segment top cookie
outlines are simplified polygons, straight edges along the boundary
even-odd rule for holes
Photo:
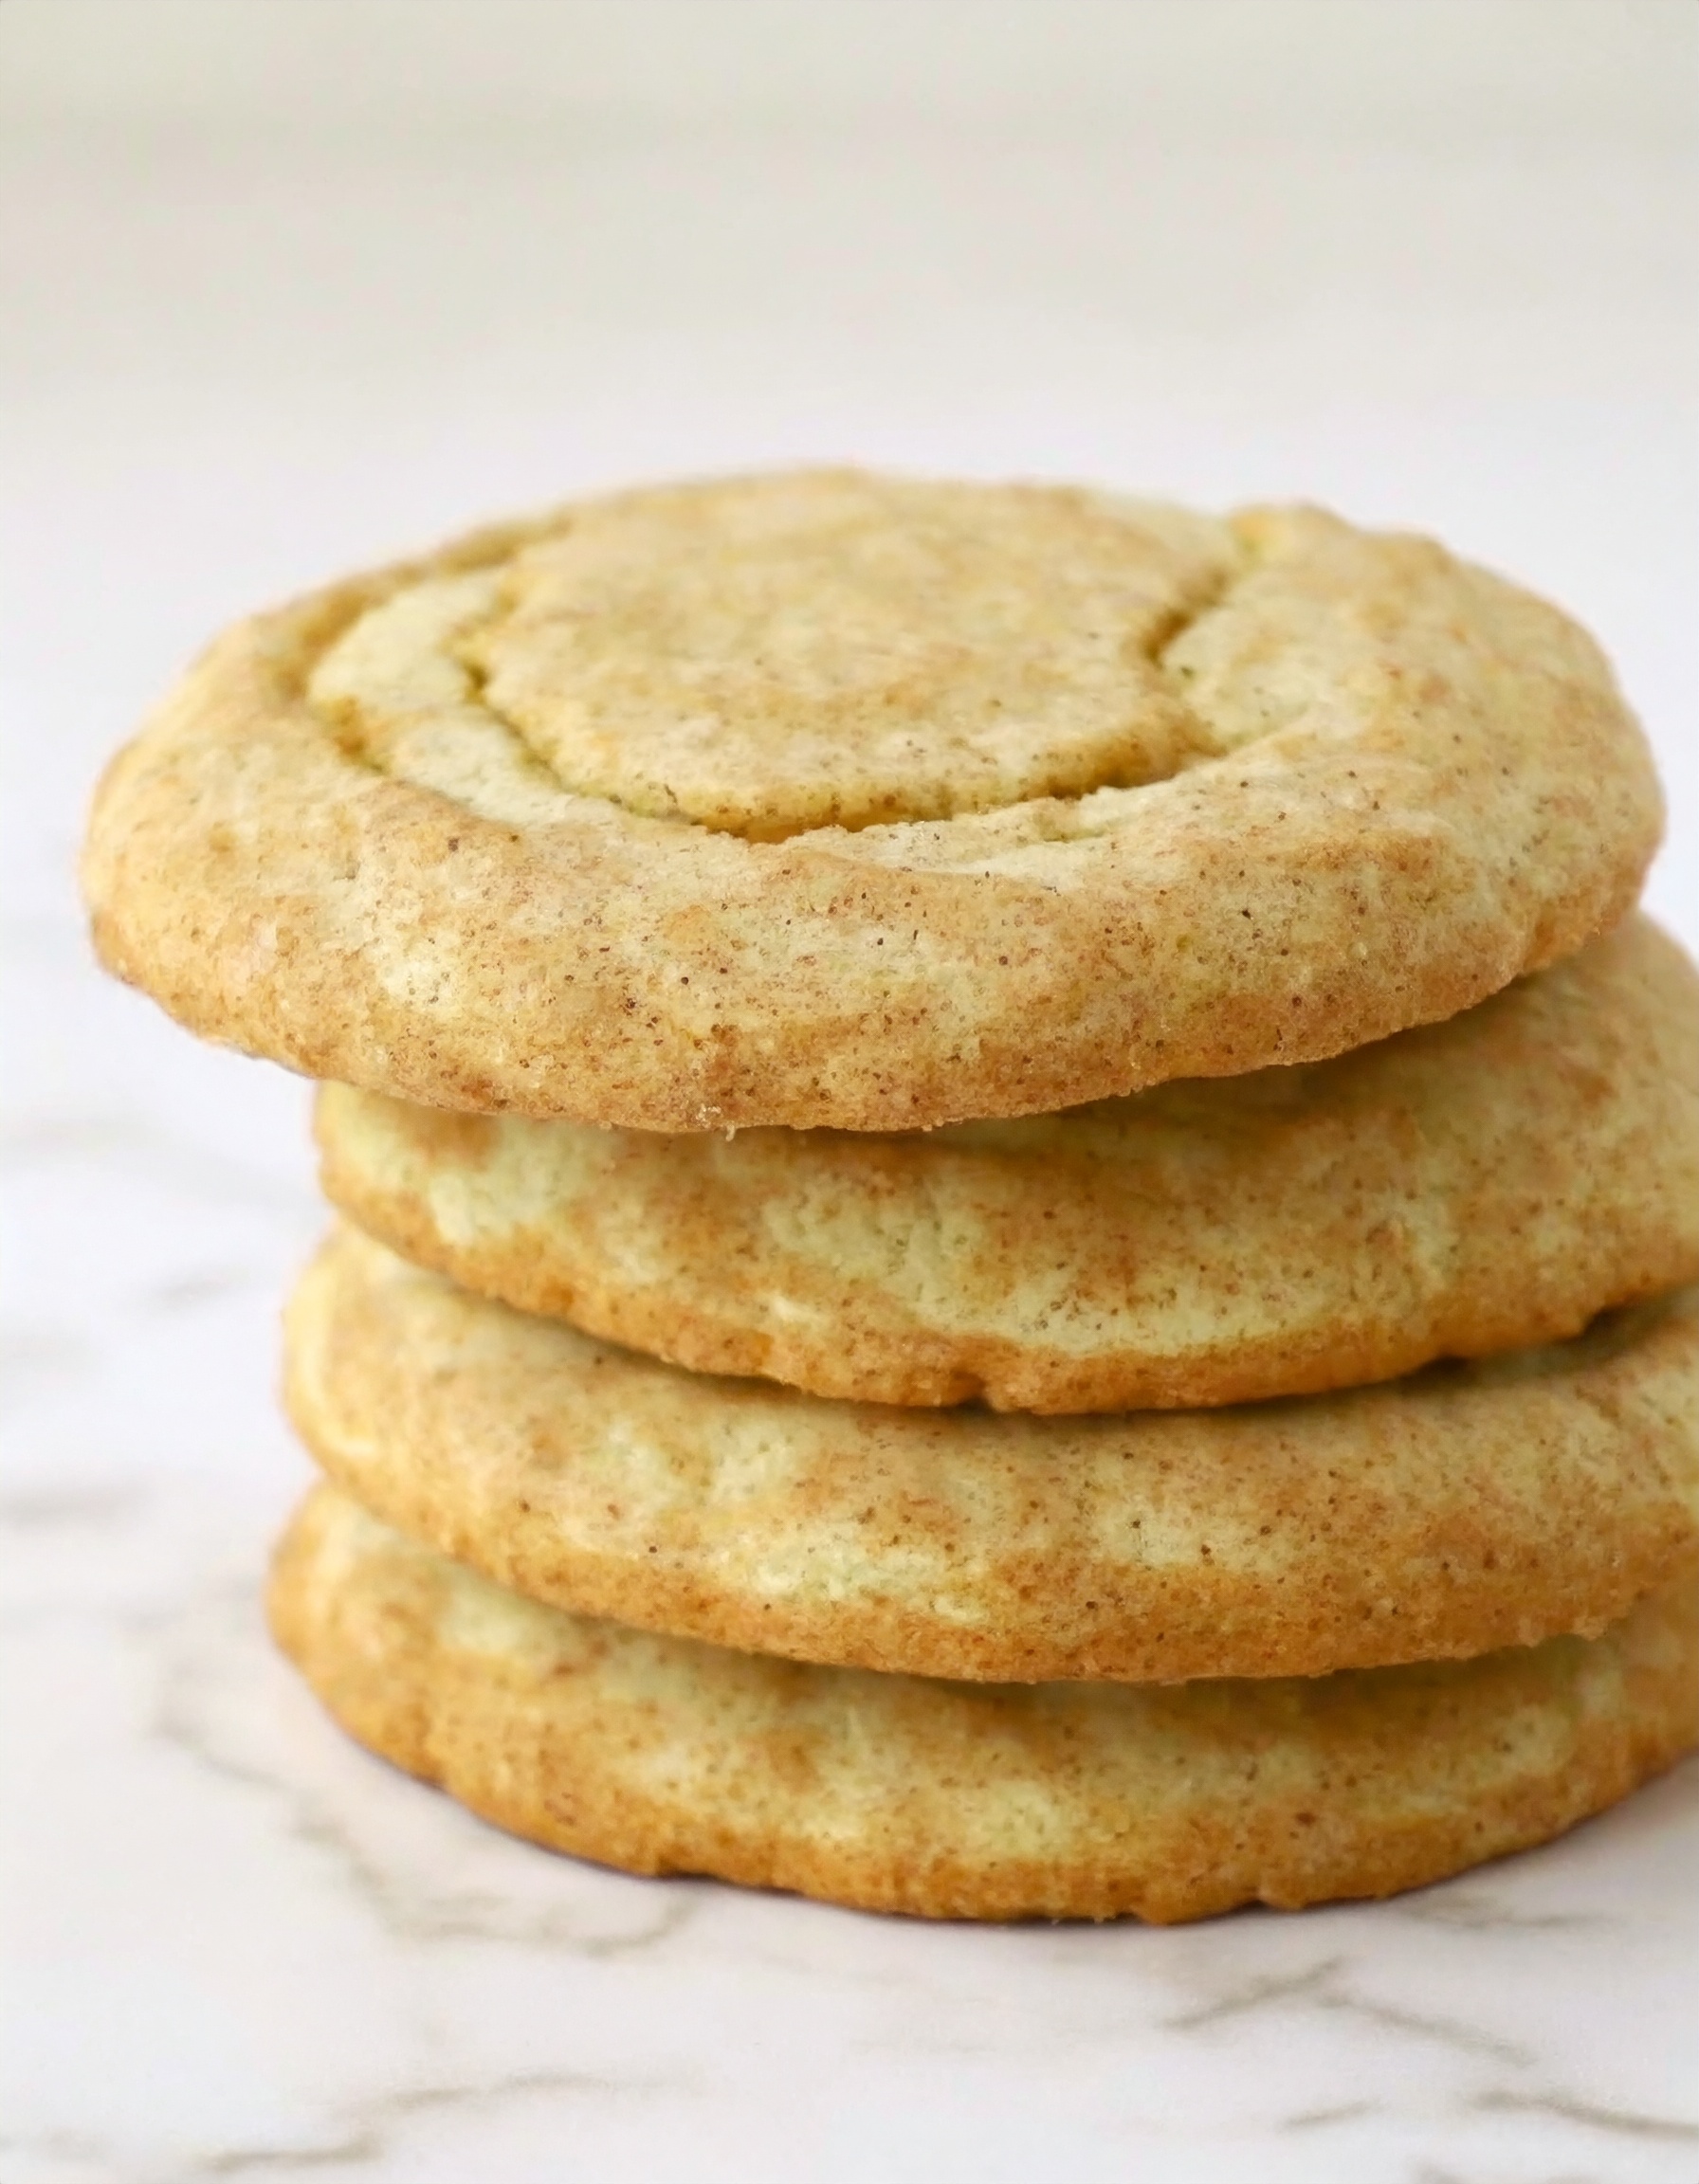
[[[1661,806],[1645,744],[1594,645],[1554,609],[1416,538],[1364,534],[1315,509],[1247,512],[1225,522],[1067,487],[933,483],[817,471],[637,492],[475,538],[240,625],[210,650],[107,774],[83,868],[101,956],[194,1028],[304,1070],[429,1104],[675,1130],[767,1123],[885,1130],[1049,1110],[1164,1081],[1314,1059],[1454,1011],[1579,946],[1629,907],[1658,835]]]

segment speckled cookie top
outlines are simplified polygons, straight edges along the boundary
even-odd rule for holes
[[[356,620],[317,664],[307,692],[372,762],[434,786],[444,745],[487,744],[479,785],[453,772],[441,784],[498,817],[536,818],[553,790],[768,842],[814,829],[939,819],[1164,778],[1215,745],[1162,661],[1163,646],[1238,573],[1245,554],[1229,527],[1179,512],[1059,488],[887,482],[847,472],[760,478],[638,494],[586,509],[492,568],[410,584]]]
[[[679,1129],[775,1122],[879,1130],[1043,1111],[1166,1080],[1316,1058],[1463,1008],[1612,924],[1633,901],[1661,814],[1645,745],[1594,645],[1558,611],[1418,538],[1366,534],[1313,509],[1251,512],[1223,522],[1070,488],[936,484],[817,472],[629,494],[479,537],[239,626],[206,657],[107,775],[92,825],[84,878],[104,958],[195,1028],[312,1072],[431,1104]]]

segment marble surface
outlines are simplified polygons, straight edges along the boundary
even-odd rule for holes
[[[818,49],[781,51],[784,111],[761,104],[760,9],[719,6],[749,64],[644,104],[643,36],[576,4],[550,17],[602,38],[594,112],[574,108],[538,9],[365,9],[330,61],[320,8],[8,5],[0,14],[6,715],[3,1417],[2,2184],[171,2184],[195,2178],[769,2180],[1256,2178],[1270,2184],[1690,2184],[1699,2174],[1699,1766],[1550,1848],[1398,1902],[1175,1930],[935,1930],[693,1883],[639,1884],[509,1843],[348,1745],[267,1648],[255,1595],[268,1539],[306,1475],[274,1411],[276,1303],[317,1231],[301,1085],[192,1042],[91,971],[69,877],[82,808],[99,760],[207,630],[243,606],[482,513],[616,476],[826,452],[961,469],[1069,471],[1215,499],[1298,490],[1435,529],[1570,600],[1607,638],[1660,746],[1675,816],[1653,902],[1699,942],[1696,810],[1690,270],[1668,213],[1690,180],[1653,88],[1587,45],[1604,14],[1552,6],[1553,49],[1517,79],[1516,136],[1496,135],[1470,52],[1427,54],[1411,93],[1367,57],[1351,133],[1336,67],[1320,116],[1260,106],[1252,54],[1216,114],[1197,51],[1183,130],[1165,134],[1124,25],[1215,21],[1220,10],[1073,9],[1073,68],[985,62],[937,125],[834,75],[853,9],[812,14]],[[520,46],[455,108],[472,16]],[[435,26],[393,84],[383,39]],[[142,17],[158,50],[130,71],[123,39]],[[1472,8],[1498,54],[1508,14]]]

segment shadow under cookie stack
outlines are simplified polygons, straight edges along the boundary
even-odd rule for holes
[[[1235,1906],[1389,1894],[1544,1839],[1611,1804],[1699,1741],[1699,978],[1634,904],[1660,824],[1647,750],[1596,648],[1555,610],[1419,539],[1372,535],[1304,508],[1214,519],[1072,488],[935,484],[815,472],[638,492],[507,528],[257,618],[221,639],[107,775],[84,873],[102,956],[192,1028],[320,1078],[317,1130],[337,1227],[289,1306],[287,1406],[323,1476],[278,1549],[269,1605],[279,1642],[357,1739],[520,1835],[637,1872],[694,1872],[923,1916],[1190,1919]]]

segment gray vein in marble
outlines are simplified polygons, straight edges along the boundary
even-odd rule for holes
[[[1237,1990],[1164,2020],[1169,2029],[1185,2031],[1199,2029],[1280,2002],[1295,1999],[1323,1999],[1324,1987],[1345,1968],[1345,1958],[1334,1956],[1297,1972],[1251,1981]]]
[[[301,2170],[366,2167],[386,2159],[397,2132],[414,2116],[436,2113],[483,2113],[527,2098],[557,2095],[626,2098],[699,2092],[696,2081],[682,2075],[626,2074],[560,2070],[524,2072],[495,2080],[407,2088],[361,2104],[347,2121],[345,2137],[315,2148],[257,2147],[227,2149],[192,2163],[186,2174],[192,2176],[224,2177]]]
[[[1342,1983],[1350,1967],[1344,1957],[1334,1956],[1288,1975],[1251,1981],[1203,2005],[1165,2019],[1167,2029],[1195,2030],[1292,2001],[1362,2020],[1435,2042],[1471,2058],[1518,2066],[1530,2066],[1536,2058],[1525,2048],[1457,2019],[1408,2010],[1349,1991]]]
[[[192,1309],[263,1283],[269,1284],[273,1278],[271,1269],[236,1266],[214,1266],[198,1270],[149,1286],[136,1300],[145,1307],[169,1314]]]
[[[1385,1912],[1401,1920],[1464,1931],[1496,1931],[1539,1933],[1594,1928],[1609,1923],[1600,1914],[1584,1912],[1539,1913],[1518,1911],[1501,1898],[1453,1884],[1425,1890],[1385,1906]]]
[[[617,2073],[564,2069],[520,2072],[501,2078],[402,2088],[359,2103],[334,2125],[340,2135],[316,2146],[230,2146],[173,2167],[173,2184],[187,2184],[188,2178],[216,2178],[366,2168],[386,2160],[411,2119],[425,2115],[485,2114],[529,2098],[647,2099],[656,2095],[699,2097],[703,2087],[692,2073]],[[0,2137],[0,2153],[23,2158],[76,2162],[119,2184],[126,2169],[111,2145],[82,2133],[50,2133]],[[139,2180],[159,2174],[151,2162],[130,2172]]]
[[[1482,2113],[1543,2116],[1627,2138],[1699,2143],[1699,2120],[1648,2115],[1553,2094],[1525,2094],[1512,2091],[1492,2090],[1476,2096],[1469,2105]]]
[[[33,1490],[22,1489],[0,1494],[0,1528],[35,1532],[70,1528],[110,1530],[130,1524],[143,1513],[154,1497],[138,1483],[129,1483],[103,1487]]]
[[[110,2152],[103,2142],[85,2134],[70,2131],[53,2130],[38,2134],[0,2133],[0,2155],[90,2163],[106,2162]]]
[[[1478,2184],[1478,2180],[1450,2169],[1441,2169],[1424,2162],[1412,2177],[1412,2184]],[[1530,2184],[1604,2184],[1596,2173],[1565,2172],[1561,2175],[1550,2175],[1536,2180],[1530,2180]]]
[[[15,1484],[0,1492],[0,1535],[9,1549],[0,1569],[0,1626],[12,1635],[62,1626],[80,1630],[95,1625],[126,1636],[146,1634],[137,1628],[136,1602],[111,1598],[112,1560],[134,1565],[127,1574],[148,1584],[147,1558],[132,1552],[155,1496],[135,1480],[98,1480],[62,1485]]]
[[[1537,2058],[1523,2045],[1500,2038],[1453,2018],[1412,2011],[1353,1995],[1323,1997],[1323,2006],[1364,2018],[1388,2029],[1409,2032],[1451,2048],[1462,2054],[1524,2067],[1531,2066]]]
[[[41,1388],[91,1371],[98,1367],[100,1353],[82,1335],[12,1320],[0,1323],[0,1406],[11,1411],[27,1403]]]
[[[94,1609],[84,1600],[38,1599],[20,1603],[9,1601],[0,1607],[0,1629],[16,1635],[61,1628],[72,1632],[83,1631],[93,1625],[129,1639],[149,1640],[159,1630],[163,1618],[159,1611],[132,1604]]]
[[[571,1905],[527,1906],[521,1919],[505,1915],[501,1900],[489,1891],[458,1889],[417,1891],[368,1853],[331,1811],[299,1783],[226,1749],[220,1738],[213,1709],[205,1702],[202,1654],[180,1615],[170,1618],[153,1716],[153,1733],[228,1783],[262,1793],[281,1804],[287,1831],[295,1840],[332,1856],[380,1925],[394,1938],[414,1944],[457,1939],[566,1950],[601,1961],[638,1955],[663,1943],[692,1921],[703,1900],[703,1884],[682,1877],[645,1884],[641,1896],[647,1918],[634,1928],[606,1934],[587,1933]],[[210,1606],[224,1627],[211,1657],[225,1660],[253,1630],[255,1593],[250,1582],[204,1591],[197,1605],[204,1612]]]
[[[1375,2103],[1368,2102],[1356,2102],[1305,2111],[1276,2119],[1275,2128],[1287,2133],[1309,2130],[1345,2122],[1356,2121],[1379,2112]]]

